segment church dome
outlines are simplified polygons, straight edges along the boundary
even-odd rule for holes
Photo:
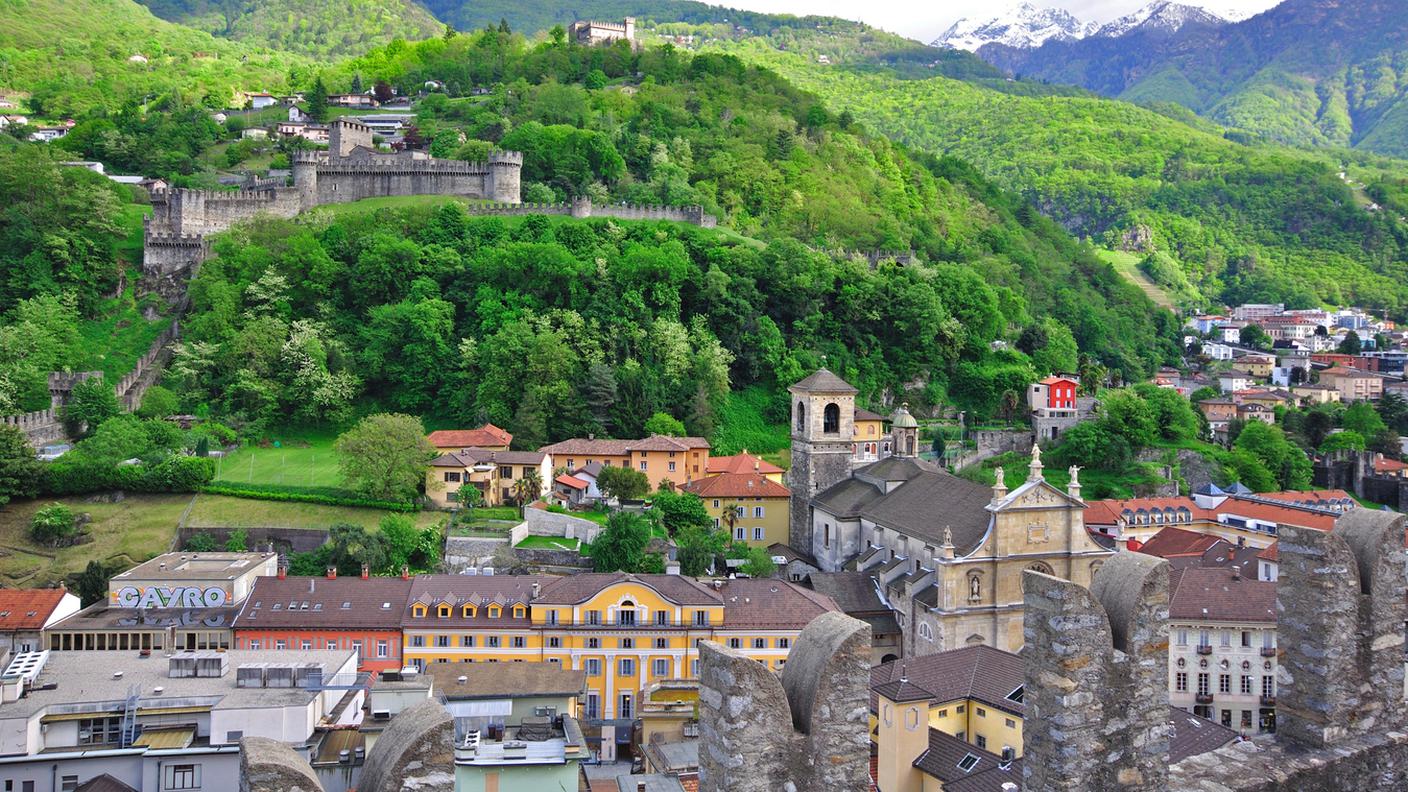
[[[891,418],[892,428],[898,429],[903,428],[917,428],[917,422],[909,412],[907,403],[903,403],[893,414]]]

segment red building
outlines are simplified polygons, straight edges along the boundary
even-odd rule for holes
[[[279,577],[260,577],[233,623],[234,649],[349,650],[358,652],[358,671],[377,672],[402,669],[401,617],[411,586],[410,577],[338,577],[334,569],[325,577],[286,577],[281,569]]]
[[[1076,410],[1078,381],[1072,378],[1061,376],[1050,376],[1033,385],[1031,393],[1030,406],[1032,410]]]

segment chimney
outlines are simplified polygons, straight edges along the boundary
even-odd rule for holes
[[[280,562],[277,566],[277,579],[282,580],[286,579],[287,575],[287,566]]]
[[[335,580],[337,577],[337,567],[331,565],[326,568],[326,575],[327,579],[331,580]]]
[[[646,792],[647,786],[647,782],[643,780],[638,780],[636,788],[638,792]]]
[[[361,566],[361,574],[360,572],[361,579],[365,580],[369,579],[370,571],[369,564],[363,563]]]
[[[1232,570],[1232,578],[1234,582],[1241,580],[1241,569],[1239,565],[1233,564],[1231,568]]]
[[[532,599],[538,598],[540,591],[540,583],[534,582],[531,587],[531,595]]]
[[[401,578],[404,580],[409,580],[410,576],[409,565],[403,564],[401,568]]]

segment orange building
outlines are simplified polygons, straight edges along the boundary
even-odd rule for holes
[[[410,577],[338,577],[334,569],[325,577],[286,577],[281,569],[278,577],[259,577],[234,622],[234,648],[254,650],[348,650],[358,652],[358,671],[377,672],[402,669],[404,660],[401,633],[402,612],[411,587]]]
[[[658,488],[663,480],[668,480],[677,485],[707,476],[710,446],[707,440],[701,437],[676,437],[660,435],[652,435],[643,439],[625,440],[586,438],[574,438],[541,447],[539,451],[548,455],[552,470],[577,471],[593,461],[605,466],[628,466],[645,473],[652,491]]]

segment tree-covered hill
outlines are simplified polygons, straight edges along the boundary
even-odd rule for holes
[[[1228,301],[1271,299],[1297,304],[1358,303],[1402,312],[1408,308],[1408,230],[1396,211],[1376,211],[1338,174],[1342,170],[1367,183],[1387,184],[1406,172],[1403,163],[1345,151],[1312,153],[1241,139],[1171,106],[1153,109],[1091,96],[1038,96],[1039,88],[1022,80],[999,87],[936,76],[915,80],[871,63],[819,65],[809,52],[822,46],[816,34],[794,30],[785,47],[778,47],[777,35],[713,43],[746,59],[774,67],[799,86],[823,96],[833,111],[846,111],[873,128],[915,148],[967,160],[1004,187],[1019,192],[1074,233],[1108,247],[1129,247],[1171,258],[1179,267],[1151,266],[1166,287]]]
[[[491,145],[525,151],[524,198],[538,202],[584,195],[603,201],[702,205],[722,222],[717,232],[670,224],[468,217],[453,204],[361,212],[352,207],[232,231],[193,283],[183,350],[171,368],[188,403],[206,403],[235,421],[328,420],[368,400],[400,410],[440,414],[453,421],[493,419],[530,441],[595,430],[630,435],[653,411],[667,411],[704,434],[728,391],[757,386],[772,394],[823,361],[857,384],[870,400],[906,394],[917,406],[951,401],[987,415],[1018,396],[1037,373],[1085,366],[1131,380],[1176,357],[1176,319],[1157,309],[1084,245],[958,160],[912,156],[769,72],[720,54],[691,56],[675,48],[583,47],[551,40],[530,45],[520,36],[495,30],[380,48],[322,74],[331,86],[357,75],[408,87],[439,79],[451,95],[429,97],[419,106],[418,131],[437,155],[477,159]],[[916,256],[903,266],[868,252],[889,250]],[[460,95],[487,84],[489,95]]]
[[[132,0],[6,0],[0,4],[0,92],[31,94],[27,108],[31,116],[54,118],[79,115],[95,110],[116,109],[131,102],[142,102],[157,96],[175,97],[216,107],[228,107],[239,90],[278,90],[286,86],[290,69],[305,65],[299,57],[217,39],[208,34],[163,21]]]
[[[281,50],[330,59],[353,55],[397,38],[416,40],[437,35],[445,28],[424,6],[414,0],[340,0],[334,3],[311,0],[139,0],[159,17],[226,38]]]
[[[1010,72],[1034,78],[1077,85],[1108,95],[1139,101],[1178,102],[1226,126],[1246,130],[1282,142],[1300,145],[1352,146],[1391,155],[1408,155],[1408,5],[1398,0],[1287,0],[1274,8],[1243,22],[1215,28],[1191,27],[1173,36],[1135,34],[1118,38],[1096,37],[1064,42],[1051,41],[1036,49],[1016,49],[999,45],[986,45],[979,54]]]

